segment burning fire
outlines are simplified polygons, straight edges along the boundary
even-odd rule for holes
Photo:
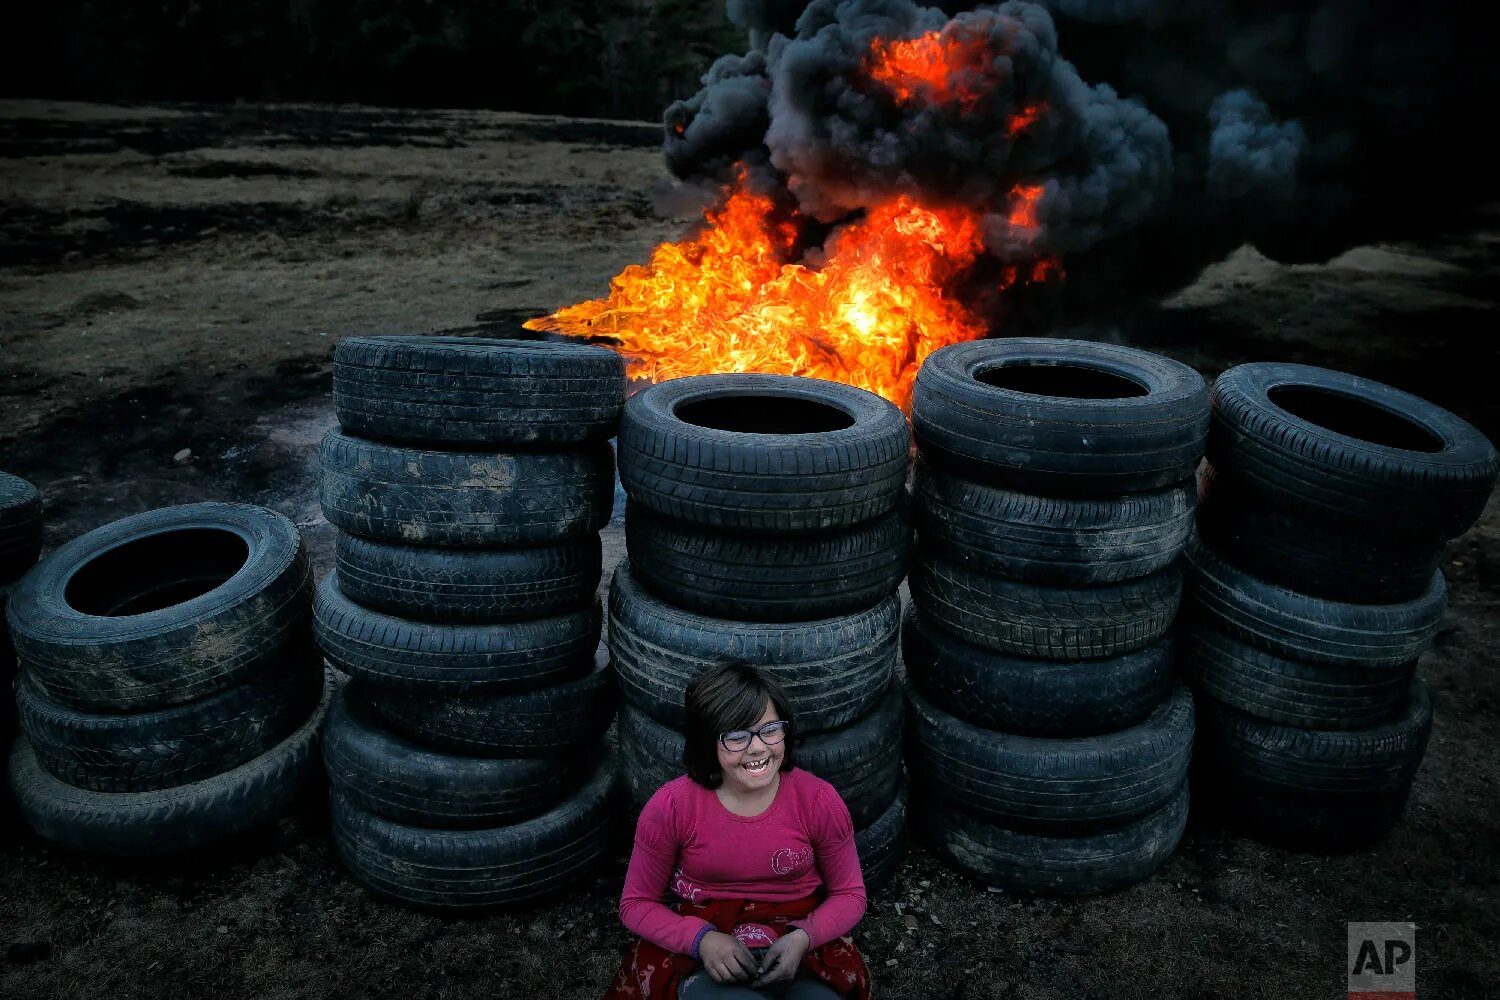
[[[820,268],[797,262],[798,227],[769,197],[750,191],[743,170],[705,216],[706,226],[698,237],[657,246],[646,265],[631,265],[613,279],[607,297],[582,302],[525,324],[531,330],[613,339],[627,359],[629,375],[657,382],[688,375],[729,372],[771,372],[829,379],[871,390],[906,408],[920,363],[935,349],[986,335],[987,323],[956,298],[957,289],[984,252],[981,208],[924,206],[909,196],[895,197],[838,230],[826,246]],[[985,94],[955,81],[972,75],[981,83],[985,57],[982,39],[945,38],[935,32],[912,41],[876,43],[866,71],[897,100],[979,101]],[[1041,186],[1016,186],[1004,211],[1012,228],[1036,230]],[[1056,260],[1045,258],[1023,268],[1007,267],[997,278],[998,287],[1049,279],[1059,272]],[[1041,109],[1031,108],[1011,119],[1012,134],[1033,122]]]
[[[866,72],[871,80],[885,86],[899,103],[908,104],[919,100],[932,104],[956,105],[963,112],[972,111],[994,86],[995,79],[987,74],[991,58],[985,36],[966,33],[960,30],[932,32],[911,40],[875,40],[866,64]]]

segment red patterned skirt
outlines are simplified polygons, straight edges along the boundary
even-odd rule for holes
[[[676,1000],[679,981],[700,965],[691,955],[676,954],[638,938],[628,949],[612,985],[603,1000]],[[808,916],[821,900],[817,894],[789,902],[767,902],[729,899],[695,903],[683,899],[675,907],[680,914],[704,918],[725,934],[741,923],[758,923],[774,929],[778,935],[786,933],[788,922]],[[799,969],[811,974],[847,1000],[870,1000],[870,975],[863,958],[850,938],[845,936],[806,952]]]

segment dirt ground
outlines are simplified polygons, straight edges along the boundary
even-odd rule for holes
[[[312,476],[317,440],[332,422],[328,359],[338,336],[382,332],[493,331],[603,290],[610,276],[686,225],[652,208],[661,175],[655,125],[475,113],[412,113],[363,108],[234,106],[157,108],[0,102],[0,467],[32,479],[46,495],[48,547],[122,515],[207,498],[255,501],[285,512],[303,528],[321,573],[330,561],[331,532],[316,506]],[[1158,876],[1125,892],[1083,900],[1025,900],[969,883],[918,849],[857,930],[884,998],[1324,997],[1343,994],[1347,920],[1409,920],[1418,923],[1418,996],[1493,996],[1500,966],[1491,948],[1500,934],[1500,739],[1500,500],[1446,558],[1452,598],[1445,626],[1421,668],[1435,700],[1435,731],[1404,820],[1377,848],[1338,858],[1288,853],[1194,820],[1179,851]],[[351,882],[330,851],[325,818],[314,799],[268,836],[190,862],[151,866],[93,861],[50,848],[6,818],[0,848],[0,997],[594,997],[602,991],[628,938],[615,917],[624,853],[569,900],[522,913],[443,919],[377,903]],[[1296,360],[1359,372],[1431,397],[1498,436],[1500,400],[1495,391],[1500,209],[1488,208],[1465,229],[1418,243],[1361,247],[1321,266],[1283,267],[1244,248],[1168,301],[1084,333],[1154,348],[1213,374],[1242,360]],[[623,551],[618,521],[605,534],[611,564]]]

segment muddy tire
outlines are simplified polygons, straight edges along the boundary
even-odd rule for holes
[[[197,503],[146,512],[97,528],[56,549],[18,584],[6,609],[17,653],[30,678],[49,699],[68,708],[97,713],[144,711],[206,698],[277,664],[307,641],[312,573],[298,530],[280,513],[247,504]]]
[[[328,661],[346,673],[383,687],[411,689],[452,696],[481,691],[514,691],[562,682],[586,669],[599,642],[601,617],[598,605],[564,615],[529,622],[488,625],[440,625],[397,618],[359,606],[343,594],[336,571],[323,579],[314,596],[314,627]]]
[[[1273,654],[1244,642],[1201,621],[1189,620],[1178,628],[1180,661],[1184,677],[1202,694],[1249,715],[1274,723],[1310,729],[1356,729],[1377,725],[1402,713],[1417,661],[1391,666],[1343,665],[1304,662]]]
[[[98,792],[76,788],[45,772],[27,740],[18,739],[10,755],[9,778],[22,818],[42,838],[76,851],[118,857],[162,857],[197,849],[255,829],[282,813],[319,774],[318,739],[332,689],[329,678],[319,706],[291,735],[262,755],[221,774],[177,786],[142,792]]]
[[[769,671],[787,690],[801,735],[810,735],[843,726],[869,711],[885,691],[896,666],[901,600],[894,593],[873,608],[833,619],[793,623],[747,623],[703,616],[679,609],[651,595],[635,580],[630,562],[622,562],[614,574],[609,599],[610,614],[608,640],[622,697],[667,726],[682,727],[684,690],[697,675],[713,666],[730,660],[750,663]]]
[[[489,624],[545,618],[585,608],[593,601],[601,574],[601,546],[597,535],[566,545],[500,550],[456,550],[392,544],[338,532],[335,562],[342,591],[355,603],[399,617],[435,623]]]
[[[609,438],[615,433],[624,399],[625,378],[623,358],[607,348],[575,343],[457,337],[345,337],[336,345],[333,367],[334,410],[342,428],[357,436],[398,441],[504,445],[573,444]]]
[[[356,680],[344,686],[331,707],[323,742],[323,758],[332,786],[357,807],[393,822],[446,829],[469,829],[520,822],[548,811],[581,787],[590,772],[581,756],[506,758],[462,756],[444,752],[416,743],[387,728],[374,708],[366,687]]]
[[[1173,685],[1173,643],[1170,635],[1122,656],[1090,661],[1048,661],[998,654],[967,644],[924,622],[920,611],[912,605],[903,622],[903,660],[911,686],[936,707],[970,724],[1020,736],[1063,738],[1091,736],[1117,731],[1141,723],[1170,695]]]
[[[1392,668],[1413,662],[1428,648],[1440,624],[1446,605],[1446,584],[1440,571],[1434,573],[1424,594],[1412,601],[1387,605],[1367,605],[1331,601],[1298,593],[1259,579],[1236,567],[1195,536],[1186,550],[1187,581],[1186,598],[1189,613],[1222,632],[1281,657],[1310,662]]]
[[[1121,889],[1147,879],[1164,865],[1178,846],[1188,818],[1189,786],[1185,781],[1159,809],[1125,826],[1082,836],[1051,836],[1005,829],[970,815],[935,795],[914,803],[914,831],[924,843],[982,884],[1021,895],[1070,896],[1098,894]]]
[[[303,724],[317,704],[323,685],[323,672],[310,644],[304,650],[237,685],[197,701],[141,712],[121,714],[83,713],[52,702],[23,674],[15,683],[19,722],[42,769],[73,787],[99,792],[143,792],[190,783],[236,768],[270,750]]]
[[[1204,699],[1195,770],[1204,805],[1236,825],[1274,843],[1323,850],[1342,850],[1366,846],[1385,834],[1401,817],[1432,729],[1432,706],[1425,684],[1417,679],[1398,718],[1360,730],[1310,730],[1262,721]]]
[[[758,374],[728,374],[675,379],[638,392],[626,404],[619,437],[620,479],[631,499],[665,515],[709,527],[758,532],[825,530],[851,526],[880,516],[896,508],[906,484],[909,434],[902,411],[877,395],[845,385],[806,378]]]
[[[332,838],[339,857],[357,881],[377,896],[423,909],[453,911],[515,906],[558,896],[593,871],[608,854],[614,834],[616,767],[612,757],[604,757],[580,790],[544,813],[514,824],[471,830],[440,830],[392,822],[364,810],[336,787],[330,794]]]
[[[1192,697],[1181,686],[1142,723],[1114,733],[1074,739],[1041,739],[1005,734],[970,725],[938,709],[916,694],[911,695],[910,765],[913,781],[922,789],[936,792],[982,819],[1010,829],[1060,835],[1102,830],[1131,823],[1163,805],[1186,778],[1193,745],[1194,713]]]
[[[16,580],[37,562],[43,541],[42,520],[42,500],[39,491],[30,482],[8,473],[0,472],[0,584]]]
[[[608,443],[600,442],[569,451],[507,453],[439,450],[388,444],[347,435],[336,429],[325,435],[320,450],[319,498],[325,517],[336,527],[367,538],[401,544],[446,547],[505,547],[545,545],[585,540],[606,525],[613,507],[613,459]]]
[[[902,781],[897,794],[885,811],[868,826],[855,832],[855,838],[867,896],[880,892],[899,870],[906,855],[907,845],[906,833],[909,795],[906,782]]]
[[[916,523],[924,543],[975,570],[1018,580],[1059,585],[1116,583],[1157,572],[1172,563],[1180,554],[1193,527],[1195,503],[1194,485],[1191,479],[1160,492],[1097,500],[1068,500],[1023,494],[969,481],[934,470],[919,459],[915,474]]]
[[[871,825],[894,800],[901,781],[901,738],[903,707],[899,688],[893,684],[873,712],[845,727],[800,739],[796,747],[798,765],[829,782],[845,801],[856,829]],[[662,725],[634,707],[623,706],[620,715],[620,736],[626,784],[638,809],[643,806],[660,786],[684,773],[682,763],[683,733]]]
[[[1208,389],[1201,375],[1182,363],[1132,348],[1073,340],[1002,338],[963,343],[938,350],[926,359],[915,380],[911,426],[924,459],[948,473],[1042,496],[1107,497],[1164,490],[1191,477],[1203,453],[1209,422]]]
[[[399,690],[389,692],[374,688],[367,692],[377,714],[392,730],[418,743],[451,753],[480,757],[548,757],[566,754],[599,742],[614,717],[615,687],[607,656],[598,655],[593,670],[581,677],[538,689],[507,694],[467,693],[458,697],[435,696]]]
[[[1144,647],[1165,634],[1177,613],[1182,591],[1182,571],[1178,562],[1149,576],[1114,584],[1087,586],[1056,586],[1019,582],[975,571],[920,543],[910,579],[912,599],[930,622],[965,642],[993,652],[1040,659],[1077,660],[1116,657]]]
[[[667,518],[632,500],[624,521],[632,571],[639,581],[668,603],[703,615],[754,622],[788,622],[830,618],[874,607],[895,592],[905,575],[911,528],[904,504],[892,512],[850,528],[818,533],[729,533]]]
[[[1381,535],[1435,542],[1461,534],[1477,520],[1495,483],[1498,463],[1494,446],[1471,425],[1436,405],[1386,385],[1352,375],[1304,365],[1253,362],[1232,368],[1221,374],[1212,387],[1213,423],[1208,448],[1210,462],[1252,502],[1269,503],[1283,510],[1301,512],[1332,525],[1360,524]]]

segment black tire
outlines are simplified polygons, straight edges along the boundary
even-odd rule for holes
[[[876,821],[896,797],[902,781],[902,736],[904,727],[905,701],[901,685],[892,682],[888,691],[868,714],[840,728],[806,738],[798,748],[798,764],[833,785],[849,809],[856,829],[865,827]]]
[[[1154,573],[1171,564],[1180,554],[1194,525],[1195,488],[1191,479],[1160,492],[1097,500],[1066,500],[1019,493],[969,481],[934,470],[919,459],[915,475],[916,523],[924,542],[974,570],[1018,580],[1059,585],[1116,583]]]
[[[626,403],[619,436],[620,479],[631,499],[672,517],[710,527],[752,531],[809,531],[845,527],[878,517],[897,506],[906,485],[910,433],[900,409],[878,396],[854,387],[814,379],[762,374],[728,374],[674,379],[639,392]]]
[[[27,740],[18,739],[10,755],[9,778],[22,817],[39,836],[75,851],[119,857],[158,857],[178,854],[216,843],[255,829],[284,811],[319,774],[318,738],[333,686],[328,676],[320,705],[292,734],[269,751],[229,771],[191,783],[149,791],[123,793],[91,791],[72,787],[44,771]]]
[[[600,442],[569,451],[527,453],[459,452],[393,445],[350,436],[336,429],[327,432],[320,449],[319,497],[325,517],[338,528],[367,538],[404,544],[446,547],[497,547],[545,545],[585,539],[606,525],[613,507],[613,459],[608,443]]]
[[[482,691],[494,692],[524,690],[564,681],[585,669],[599,643],[601,616],[598,604],[564,615],[523,623],[484,625],[442,625],[409,621],[366,609],[352,602],[340,589],[337,572],[332,572],[319,584],[314,597],[314,624],[318,640],[330,662],[344,672],[377,685],[451,695]]]
[[[997,654],[956,640],[938,628],[924,624],[919,609],[910,607],[903,623],[903,659],[911,685],[934,706],[973,725],[1021,736],[1063,738],[1091,736],[1121,730],[1142,722],[1169,696],[1173,686],[1173,643],[1170,635],[1123,656],[1091,661],[1046,661]]]
[[[0,584],[16,580],[37,562],[43,540],[41,495],[34,485],[24,479],[4,472],[0,472]]]
[[[1213,627],[1254,646],[1286,658],[1313,662],[1378,667],[1397,667],[1415,661],[1430,645],[1446,608],[1446,585],[1441,572],[1434,573],[1424,594],[1413,601],[1388,605],[1370,605],[1336,602],[1309,596],[1258,579],[1231,564],[1195,535],[1186,551],[1187,580],[1186,595],[1189,613]]]
[[[829,618],[874,607],[896,591],[905,575],[910,541],[910,523],[905,507],[844,530],[813,533],[729,533],[667,518],[631,500],[625,518],[627,546],[635,578],[666,602],[704,615],[755,622],[787,622]]]
[[[1084,836],[1053,836],[1008,830],[965,813],[936,796],[914,803],[914,831],[933,850],[982,883],[1021,895],[1072,896],[1096,894],[1119,890],[1147,879],[1164,865],[1178,846],[1188,818],[1188,785],[1185,781],[1161,808],[1125,826]]]
[[[656,791],[668,782],[686,772],[681,758],[685,741],[682,733],[660,723],[629,703],[621,703],[617,717],[617,730],[623,783],[630,801],[637,812],[642,809]]]
[[[1399,715],[1405,705],[1416,661],[1390,666],[1341,665],[1301,662],[1258,649],[1200,621],[1189,620],[1178,629],[1181,669],[1196,691],[1252,716],[1272,722],[1309,729],[1356,729],[1376,725]]]
[[[0,583],[0,691],[7,691],[10,680],[14,676],[16,664],[14,650],[11,644],[10,631],[5,619],[5,614],[10,596],[14,589],[15,583]],[[0,698],[0,705],[8,705],[10,698]],[[0,708],[0,717],[4,714],[5,708]]]
[[[39,689],[59,705],[90,712],[141,711],[206,698],[274,665],[307,641],[312,571],[296,527],[280,513],[247,504],[197,503],[143,513],[97,528],[56,549],[18,584],[7,610],[18,657]]]
[[[801,738],[797,745],[797,764],[832,784],[847,805],[856,830],[872,824],[896,797],[901,778],[901,734],[903,707],[899,686],[893,685],[872,713],[841,729]],[[628,705],[621,707],[619,733],[627,788],[637,808],[641,808],[661,785],[684,773],[682,763],[683,735]]]
[[[17,673],[14,652],[11,646],[9,630],[4,621],[4,611],[14,584],[0,582],[0,747],[8,747],[17,731],[17,715],[15,699],[11,696],[13,679]],[[3,824],[6,810],[5,797],[0,794],[0,824]]]
[[[1274,843],[1321,850],[1343,850],[1366,846],[1381,837],[1400,819],[1432,729],[1432,708],[1426,685],[1415,679],[1400,717],[1379,725],[1357,730],[1312,730],[1269,723],[1204,699],[1195,770],[1205,806],[1233,824]]]
[[[910,580],[912,599],[932,623],[965,642],[990,651],[1040,659],[1073,660],[1118,657],[1152,643],[1169,629],[1179,607],[1182,589],[1181,563],[1175,563],[1147,577],[1106,585],[1060,587],[1015,581],[974,571],[925,546],[925,540],[918,545]]]
[[[1349,524],[1324,523],[1238,489],[1233,480],[1217,476],[1197,519],[1202,534],[1232,562],[1258,578],[1312,596],[1351,603],[1388,604],[1418,599],[1428,588],[1443,554],[1443,541],[1435,536],[1420,540]]]
[[[615,433],[624,399],[625,378],[623,358],[607,348],[578,343],[456,337],[345,337],[336,345],[333,367],[333,403],[340,425],[352,434],[379,439],[458,444],[570,444],[607,439]]]
[[[744,623],[698,615],[675,607],[650,595],[633,577],[630,562],[622,561],[612,578],[608,638],[622,697],[667,726],[682,727],[686,685],[704,670],[727,661],[747,662],[768,670],[785,687],[796,715],[799,734],[810,735],[842,726],[865,714],[880,698],[892,676],[898,652],[901,600],[894,593],[873,608],[839,618],[795,623]]]
[[[1072,340],[1001,338],[957,344],[936,351],[925,360],[914,383],[911,426],[924,459],[952,474],[1042,496],[1111,497],[1162,490],[1191,477],[1202,455],[1209,424],[1208,391],[1201,374],[1178,362],[1129,347]]]
[[[51,701],[24,674],[15,682],[20,724],[42,769],[76,788],[99,792],[143,792],[186,784],[228,771],[268,751],[301,725],[317,704],[323,685],[323,671],[310,643],[303,651],[288,651],[288,662],[271,666],[240,684],[199,700],[165,708],[126,714],[82,713]]]
[[[562,546],[493,550],[442,549],[385,543],[339,532],[336,545],[336,563],[341,589],[355,603],[399,617],[436,623],[492,624],[550,617],[589,606],[597,590],[601,574],[601,545],[597,534]]]
[[[1039,739],[996,732],[968,724],[934,707],[917,693],[911,695],[910,765],[913,782],[925,791],[939,793],[964,810],[1005,828],[1058,835],[1079,833],[1126,825],[1161,807],[1187,777],[1193,744],[1194,716],[1192,696],[1180,686],[1143,723],[1117,732],[1075,739]]]
[[[361,809],[336,787],[330,797],[333,842],[340,857],[355,879],[377,896],[425,909],[454,911],[513,906],[542,900],[559,894],[594,870],[611,848],[616,776],[615,760],[605,756],[581,790],[547,812],[515,824],[477,830],[439,830],[395,823]]]
[[[1438,406],[1397,389],[1360,377],[1301,364],[1253,363],[1230,368],[1216,379],[1211,393],[1214,416],[1208,456],[1221,475],[1280,508],[1306,512],[1327,523],[1365,525],[1382,534],[1433,540],[1456,537],[1476,522],[1497,479],[1497,456],[1493,445],[1474,427]]]
[[[909,798],[907,784],[903,780],[896,796],[886,810],[868,826],[856,831],[855,838],[867,897],[881,892],[899,870],[905,858],[907,847],[906,830]]]
[[[386,728],[370,700],[368,689],[358,680],[345,685],[331,707],[323,743],[323,758],[332,786],[359,808],[396,823],[445,829],[471,829],[516,823],[544,813],[578,790],[592,771],[580,754],[560,757],[506,758],[462,756],[431,749]]]
[[[377,713],[391,729],[409,739],[450,753],[492,757],[547,757],[565,754],[598,742],[611,724],[615,707],[615,687],[608,657],[600,651],[593,669],[583,676],[534,690],[512,693],[468,693],[455,697],[436,696],[397,690],[370,689],[369,696]]]

